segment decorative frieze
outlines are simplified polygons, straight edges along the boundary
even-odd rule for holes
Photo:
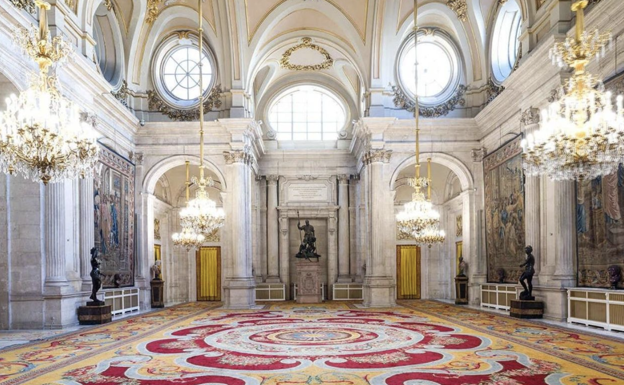
[[[199,108],[189,109],[184,110],[171,107],[159,97],[155,91],[151,90],[147,92],[148,96],[148,101],[150,110],[156,110],[166,115],[171,119],[175,121],[194,121],[199,119]],[[220,85],[216,85],[212,89],[209,94],[204,103],[204,111],[207,112],[220,108],[222,104],[221,97],[223,93],[222,89]]]
[[[249,149],[245,149],[241,150],[224,151],[224,156],[227,164],[242,163],[248,165],[252,165],[254,162],[254,157]]]
[[[467,21],[467,5],[466,0],[447,0],[447,6],[456,13],[457,16],[460,21]]]
[[[284,52],[280,61],[280,66],[285,69],[295,71],[318,71],[331,68],[333,66],[334,60],[324,48],[312,43],[312,39],[308,37],[302,38],[302,43],[290,48]],[[302,49],[310,49],[319,52],[324,58],[323,62],[316,64],[293,64],[290,62],[290,58],[293,53]]]
[[[463,85],[459,85],[454,95],[447,101],[441,104],[432,107],[420,106],[419,111],[419,115],[426,118],[436,118],[448,115],[448,113],[454,110],[457,105],[464,106],[465,102],[464,96],[467,89],[467,87]],[[415,102],[402,91],[401,87],[396,86],[392,86],[394,96],[393,101],[395,106],[406,110],[413,113],[415,109]]]
[[[391,157],[392,150],[370,150],[364,154],[364,164],[368,165],[374,163],[388,163]]]
[[[31,14],[35,12],[35,4],[34,0],[8,0],[16,7],[25,10]]]
[[[539,124],[541,118],[539,109],[531,107],[523,112],[521,116],[521,122],[525,127],[527,126]]]
[[[471,150],[471,155],[472,161],[476,163],[483,162],[483,160],[487,154],[487,150],[486,149],[482,147],[483,148],[475,149]]]

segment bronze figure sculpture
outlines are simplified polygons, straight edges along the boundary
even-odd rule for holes
[[[620,266],[616,265],[610,265],[607,270],[609,275],[610,289],[613,290],[617,290],[617,287],[622,278],[622,270]]]
[[[519,279],[519,283],[521,284],[524,289],[524,291],[520,293],[520,300],[535,300],[535,297],[532,296],[532,279],[535,273],[534,267],[535,263],[535,259],[532,253],[533,249],[530,245],[525,247],[526,259],[525,263],[521,264],[520,267],[526,267]]]
[[[87,304],[93,306],[99,306],[104,305],[104,302],[99,300],[97,297],[97,293],[101,287],[102,283],[100,272],[99,270],[100,264],[99,260],[97,258],[98,254],[97,250],[94,246],[91,251],[91,261],[92,270],[90,274],[92,281],[92,293],[90,299],[93,301]]]
[[[299,251],[296,255],[296,258],[309,260],[310,262],[312,258],[320,259],[320,255],[316,253],[316,239],[315,235],[314,228],[307,219],[304,226],[301,226],[300,222],[298,222],[297,226],[300,231],[304,231],[304,235],[300,246]]]

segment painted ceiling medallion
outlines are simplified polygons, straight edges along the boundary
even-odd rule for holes
[[[289,70],[298,71],[318,71],[331,68],[334,64],[334,60],[324,48],[312,43],[312,39],[308,37],[303,37],[301,43],[285,51],[280,62],[281,67]],[[317,51],[326,59],[318,64],[293,64],[290,62],[290,58],[293,53],[302,49],[309,49]]]

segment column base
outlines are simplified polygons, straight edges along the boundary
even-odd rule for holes
[[[280,276],[270,276],[266,278],[265,283],[282,283],[279,277]]]
[[[353,278],[350,276],[339,276],[336,282],[339,283],[351,283],[353,282]]]
[[[255,307],[255,283],[254,279],[250,277],[250,278],[227,278],[224,285],[224,304],[223,308],[228,309],[251,309]]]
[[[363,290],[363,299],[364,297],[363,306],[366,307],[376,308],[383,307],[392,307],[396,306],[396,286],[392,277],[367,277],[364,279]]]

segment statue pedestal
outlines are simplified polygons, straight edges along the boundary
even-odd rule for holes
[[[298,285],[297,290],[297,303],[307,304],[314,303],[322,303],[321,285],[320,276],[321,270],[321,266],[318,260],[314,261],[307,261],[305,260],[296,262],[297,276],[297,281]]]
[[[540,319],[543,317],[544,307],[544,303],[541,301],[512,300],[511,300],[510,312],[510,316],[515,318],[528,319]]]
[[[468,304],[468,278],[465,276],[455,276],[456,293],[456,297],[455,304],[462,305]]]
[[[164,308],[164,281],[160,279],[155,279],[150,282],[151,288],[151,308]]]
[[[86,306],[80,306],[78,309],[78,319],[80,325],[96,325],[108,323],[112,321],[112,305],[98,305],[94,302],[88,302]]]

